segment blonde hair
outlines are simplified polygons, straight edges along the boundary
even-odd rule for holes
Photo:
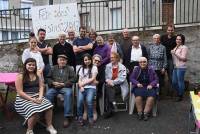
[[[119,53],[115,52],[111,52],[111,55],[114,55],[118,62],[120,61],[120,57]]]

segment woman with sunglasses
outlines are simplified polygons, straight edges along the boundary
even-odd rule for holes
[[[86,100],[88,115],[89,120],[89,124],[92,125],[94,124],[93,115],[93,100],[94,96],[96,93],[96,77],[98,73],[98,71],[97,67],[92,64],[92,59],[91,55],[87,54],[86,53],[83,57],[82,64],[78,72],[79,77],[78,84],[79,88],[78,92],[77,107],[77,111],[78,121],[81,126],[85,125],[84,124],[83,119],[83,112],[84,100]]]
[[[143,117],[146,122],[148,119],[149,112],[151,111],[154,103],[154,100],[157,94],[157,90],[156,90],[158,83],[158,78],[155,71],[154,71],[152,67],[149,67],[147,63],[147,59],[144,57],[140,57],[139,62],[139,66],[136,66],[133,71],[130,77],[130,81],[132,84],[133,89],[132,90],[132,94],[133,92],[136,98],[136,106],[138,114],[138,119],[142,121]],[[146,103],[144,109],[143,106],[143,98],[146,98]]]

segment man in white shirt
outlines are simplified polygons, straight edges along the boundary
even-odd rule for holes
[[[129,70],[130,74],[134,68],[134,66],[138,66],[139,64],[139,59],[140,57],[144,57],[148,58],[148,53],[147,55],[146,47],[140,44],[140,40],[139,36],[133,36],[131,40],[132,42],[132,47],[131,45],[127,54],[127,57],[124,59],[126,59],[125,61],[125,65]]]

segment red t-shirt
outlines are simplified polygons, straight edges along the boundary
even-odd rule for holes
[[[118,76],[118,67],[113,67],[112,70],[112,80],[115,80]]]

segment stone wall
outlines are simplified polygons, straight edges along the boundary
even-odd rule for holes
[[[181,33],[185,35],[186,39],[186,43],[185,43],[188,47],[189,49],[188,62],[188,67],[186,75],[186,79],[191,80],[200,80],[200,26],[193,26],[195,27],[178,28],[176,29],[176,33]],[[4,45],[0,45],[0,72],[15,72],[20,70],[22,64],[21,63],[21,55],[23,51],[27,46],[29,44],[25,43],[19,43],[21,44]],[[156,33],[163,34],[165,30],[148,30],[150,31],[137,32],[133,32],[129,33],[132,35],[136,35],[136,34],[140,36],[142,42],[147,45],[149,43],[152,41],[152,35]],[[121,38],[121,34],[114,34],[114,35],[117,41],[118,40]],[[47,42],[53,46],[57,40],[50,40]],[[104,35],[103,36],[106,40],[107,36],[108,35]]]

